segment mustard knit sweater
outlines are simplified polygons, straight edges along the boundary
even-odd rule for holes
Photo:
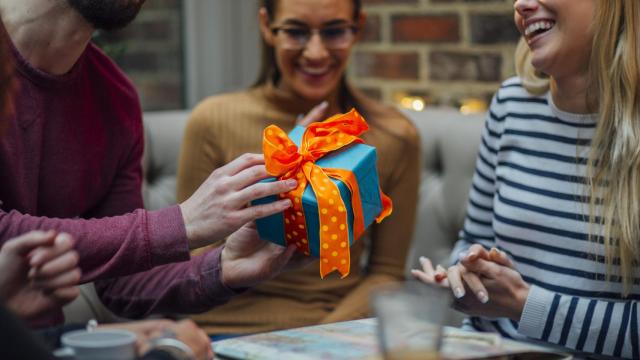
[[[383,191],[392,198],[394,207],[392,215],[379,224],[374,224],[351,248],[351,274],[343,280],[334,273],[323,280],[319,275],[319,264],[314,262],[303,269],[283,274],[234,298],[228,303],[193,318],[207,331],[212,334],[229,333],[251,333],[361,318],[370,315],[368,303],[371,290],[377,285],[403,278],[405,262],[414,227],[420,170],[418,133],[412,123],[395,110],[380,104],[356,92],[355,97],[359,111],[366,119],[371,129],[362,136],[366,143],[377,148],[380,183]],[[204,100],[195,108],[187,125],[181,153],[177,186],[178,200],[182,201],[191,195],[212,171],[246,152],[261,153],[262,130],[272,123],[288,132],[293,128],[297,115],[306,113],[314,106],[268,84],[241,92],[214,96]]]

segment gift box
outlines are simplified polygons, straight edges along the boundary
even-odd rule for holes
[[[260,219],[256,221],[259,234],[262,239],[284,246],[295,243],[299,252],[320,258],[320,274],[322,278],[332,271],[339,271],[343,278],[348,275],[350,267],[350,247],[373,221],[380,221],[391,213],[391,200],[380,191],[376,162],[376,149],[364,143],[358,136],[368,128],[365,120],[353,109],[348,113],[335,116],[322,122],[312,124],[307,128],[298,126],[287,136],[282,130],[273,125],[264,130],[263,147],[268,172],[276,177],[264,181],[274,181],[278,179],[294,178],[298,180],[298,188],[286,194],[280,194],[279,198],[289,198],[294,206],[284,212]],[[255,200],[253,204],[262,204],[277,201],[278,195]]]

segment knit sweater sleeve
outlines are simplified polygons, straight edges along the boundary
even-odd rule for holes
[[[408,126],[403,138],[402,158],[396,160],[396,165],[390,177],[383,186],[383,191],[393,200],[393,214],[378,224],[374,224],[371,229],[371,249],[365,275],[358,286],[351,291],[323,321],[328,323],[338,321],[364,317],[370,314],[368,303],[370,294],[375,287],[385,283],[402,279],[404,275],[405,264],[410,243],[412,239],[416,213],[416,201],[420,177],[420,148],[417,130],[412,126]]]
[[[476,162],[475,170],[468,198],[466,216],[463,228],[459,234],[459,239],[452,251],[450,262],[456,264],[460,253],[467,251],[472,244],[479,244],[486,248],[492,248],[495,243],[495,236],[492,223],[493,219],[493,205],[496,188],[496,168],[498,161],[498,153],[500,137],[503,131],[504,123],[501,119],[504,111],[501,105],[494,98],[486,118]]]
[[[85,282],[125,275],[147,270],[160,265],[189,259],[188,244],[180,210],[178,205],[164,209],[155,211],[137,210],[127,214],[97,219],[63,219],[33,216],[15,211],[6,212],[0,211],[0,241],[4,241],[34,229],[50,229],[71,234],[75,239],[76,243],[75,247],[80,255],[79,265],[83,273],[81,282]]]
[[[130,318],[140,318],[156,313],[196,313],[205,311],[213,307],[224,303],[238,293],[223,284],[221,280],[221,266],[220,255],[222,251],[222,246],[193,257],[188,261],[161,266],[145,272],[124,277],[97,282],[96,289],[103,303],[118,315]]]
[[[560,294],[532,285],[519,323],[518,332],[529,337],[584,352],[618,357],[640,359],[640,337],[638,331],[640,320],[638,316],[638,301],[608,301]]]

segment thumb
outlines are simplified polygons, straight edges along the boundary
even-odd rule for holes
[[[282,252],[282,247],[277,245],[280,249],[279,250],[280,253],[273,254],[276,255],[272,259],[272,266],[273,272],[272,276],[279,274],[286,266],[292,258],[297,248],[295,245],[291,244],[286,248]]]

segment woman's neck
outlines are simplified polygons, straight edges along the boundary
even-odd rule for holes
[[[323,101],[327,101],[329,105],[325,113],[326,117],[341,113],[345,110],[341,109],[340,87],[336,88],[323,99],[315,100],[308,99],[301,96],[280,81],[275,86],[278,90],[294,98],[298,98],[307,103],[312,107],[318,105]],[[307,109],[311,111],[311,108]]]
[[[586,75],[560,77],[551,77],[550,85],[552,98],[555,105],[560,110],[571,113],[580,114],[584,114],[591,113],[593,109],[589,109],[587,96],[588,80]]]

